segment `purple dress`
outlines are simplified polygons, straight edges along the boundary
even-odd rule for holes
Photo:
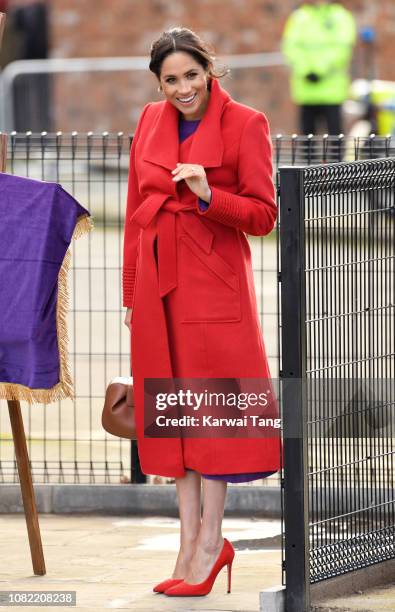
[[[226,481],[232,483],[237,483],[246,482],[258,479],[263,479],[275,473],[275,471],[265,472],[241,473],[232,474],[210,475],[202,474],[203,477],[209,479]],[[180,115],[179,128],[179,140],[182,142],[194,133],[199,126],[200,120],[195,120],[191,121],[185,120]],[[198,201],[201,210],[207,210],[210,204],[200,199]]]

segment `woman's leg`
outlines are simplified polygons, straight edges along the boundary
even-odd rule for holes
[[[222,527],[222,523],[227,487],[227,481],[217,481],[203,478],[203,515],[202,522],[193,557],[190,563],[188,572],[185,577],[185,581],[191,584],[200,583],[208,577],[209,573],[220,553],[223,546]]]
[[[192,558],[194,554],[196,543],[201,527],[201,475],[195,471],[187,470],[186,475],[182,478],[176,478],[176,486],[179,508],[180,524],[180,548],[172,578],[185,578]]]

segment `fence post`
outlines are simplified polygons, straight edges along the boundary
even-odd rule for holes
[[[286,612],[304,612],[310,609],[309,548],[309,528],[307,468],[308,464],[307,445],[306,405],[304,400],[306,369],[306,335],[305,254],[303,167],[282,167],[280,171],[280,224],[281,261],[282,371],[283,387],[282,391],[283,403],[284,468],[284,520],[285,540]]]

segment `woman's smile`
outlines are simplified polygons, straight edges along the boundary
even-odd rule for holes
[[[195,93],[190,96],[181,98],[182,97],[178,97],[177,100],[181,103],[185,105],[191,105],[195,100],[197,96],[197,94]]]

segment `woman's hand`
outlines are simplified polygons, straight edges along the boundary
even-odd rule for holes
[[[207,181],[205,170],[203,166],[194,164],[185,164],[177,163],[177,167],[172,171],[173,177],[173,181],[177,182],[181,180],[185,180],[190,190],[199,198],[208,203],[210,202],[211,196],[211,191]]]
[[[130,332],[131,330],[131,322],[132,310],[131,308],[127,308],[125,316],[124,323],[129,329]]]

